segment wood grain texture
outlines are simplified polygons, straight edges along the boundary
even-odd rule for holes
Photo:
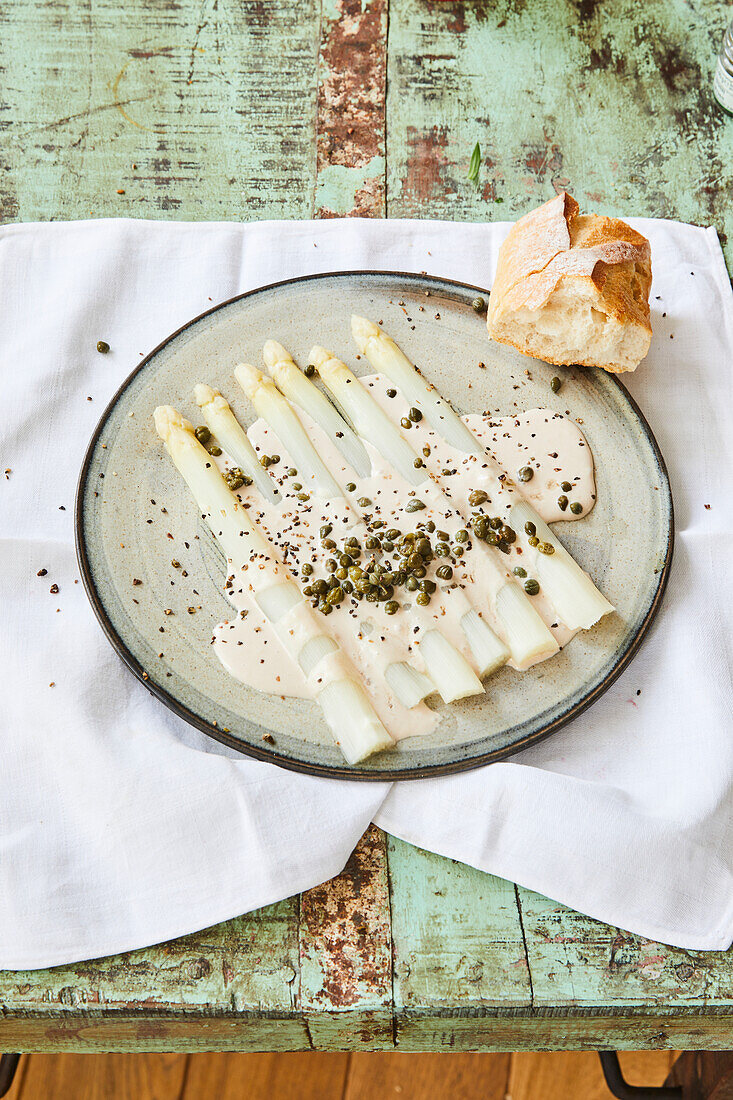
[[[385,106],[387,51],[387,0],[327,0],[323,6],[319,59],[317,135],[317,181],[315,201],[316,216],[384,216],[386,159],[385,136]]]
[[[179,1100],[292,1100],[342,1100],[347,1076],[349,1055],[345,1054],[221,1054],[215,1053],[191,1056],[185,1085]],[[24,1096],[21,1100],[37,1100]],[[135,1100],[149,1100],[138,1096]]]
[[[525,1053],[512,1056],[507,1093],[511,1100],[575,1100],[609,1100],[610,1094],[606,1085],[598,1056],[593,1052],[573,1052],[569,1053]],[[664,1084],[677,1052],[660,1051],[640,1053],[624,1053],[619,1057],[625,1080],[634,1085],[657,1086]]]
[[[390,10],[387,125],[388,129],[388,216],[456,218],[460,220],[514,219],[566,187],[584,210],[610,214],[668,217],[717,226],[730,239],[733,233],[733,129],[713,100],[711,88],[716,55],[729,14],[716,0],[618,0],[532,1],[399,0]],[[466,178],[470,155],[479,140],[484,158],[478,192]]]
[[[18,1100],[68,1100],[72,1097],[82,1100],[121,1100],[128,1097],[137,1100],[180,1100],[185,1081],[188,1056],[184,1054],[140,1054],[133,1057],[117,1054],[92,1057],[82,1054],[45,1055],[37,1054],[22,1061],[23,1076],[18,1089]]]
[[[392,1049],[392,948],[385,834],[372,825],[359,843],[342,873],[330,882],[301,895],[300,920],[301,1002],[314,1047],[353,1049]]]
[[[3,19],[0,40],[0,127],[0,216],[4,221],[117,216],[194,219],[310,217],[315,181],[315,124],[318,0],[148,0],[130,0],[122,7],[114,0],[100,0],[93,5],[82,0],[50,0],[41,4],[15,3]]]
[[[398,1100],[499,1100],[506,1100],[511,1055],[458,1054],[449,1057],[437,1054],[393,1054],[352,1054],[350,1064],[348,1078],[343,1100],[384,1100],[389,1097]],[[531,1100],[515,1096],[512,1100]]]

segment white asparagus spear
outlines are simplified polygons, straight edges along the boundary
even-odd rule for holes
[[[386,374],[402,392],[407,401],[421,410],[435,431],[442,435],[450,444],[465,453],[474,454],[489,462],[489,469],[497,475],[503,472],[492,456],[438,392],[422,375],[392,339],[378,326],[365,318],[353,315],[351,321],[352,333],[360,351],[375,369]],[[603,596],[583,570],[563,547],[563,552],[545,556],[541,562],[542,586],[562,621],[571,629],[587,628],[615,609],[612,604]],[[525,517],[525,521],[512,525],[525,551],[532,548],[524,524],[528,521],[549,532],[543,521],[505,476],[501,488],[508,496],[512,515]],[[550,532],[548,539],[556,548],[562,545]]]
[[[267,369],[281,391],[291,402],[304,410],[319,427],[324,431],[359,477],[368,477],[371,472],[370,459],[360,439],[327,398],[302,372],[283,345],[273,340],[268,340],[263,347],[263,357]]]
[[[155,426],[172,460],[189,487],[202,514],[235,570],[243,570],[260,609],[272,623],[286,651],[300,664],[310,681],[328,724],[347,761],[353,765],[380,751],[393,747],[394,742],[376,714],[349,661],[311,611],[285,566],[277,560],[274,549],[231,491],[195,436],[191,423],[169,406],[160,406],[154,412]]]
[[[234,375],[257,412],[272,428],[287,448],[291,458],[302,474],[306,474],[314,480],[318,495],[327,498],[338,498],[342,496],[342,491],[311,443],[294,409],[279,391],[271,379],[250,364],[240,363],[235,367]]]
[[[383,454],[404,478],[410,479],[415,488],[422,488],[427,502],[444,511],[454,510],[455,504],[447,499],[411,446],[368,391],[345,365],[324,348],[313,347],[309,359],[315,364],[324,383],[352,420],[358,432]],[[527,597],[497,563],[490,549],[475,539],[474,544],[491,579],[495,598],[494,612],[501,628],[502,638],[516,664],[521,668],[555,653],[559,647],[554,637]]]
[[[235,369],[235,375],[258,412],[271,426],[301,473],[314,478],[323,496],[330,500],[339,500],[353,520],[351,530],[355,532],[362,528],[364,536],[368,533],[358,512],[345,500],[341,489],[332,477],[306,433],[294,409],[272,381],[251,365],[239,364]],[[466,659],[444,638],[442,647],[435,643],[423,649],[421,642],[418,647],[426,666],[433,690],[437,689],[446,703],[483,691],[483,687]],[[484,649],[479,651],[481,667],[491,671],[496,667],[496,651],[491,662],[485,661],[488,642],[484,637]],[[406,674],[398,673],[386,681],[399,689],[407,685]],[[424,678],[418,682],[413,677],[409,684],[409,695],[413,696],[427,685]],[[447,651],[450,651],[450,661],[455,677],[449,681],[444,674],[444,667]],[[490,629],[484,624],[486,633]]]
[[[257,455],[244,430],[236,419],[230,406],[220,392],[204,384],[197,384],[194,389],[194,397],[202,412],[206,425],[215,436],[225,451],[241,469],[243,473],[252,479],[260,492],[270,503],[277,503],[279,496],[276,487],[270,477],[260,464]]]

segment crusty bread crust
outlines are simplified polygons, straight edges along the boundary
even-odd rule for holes
[[[635,369],[652,341],[648,298],[651,284],[651,263],[649,241],[623,221],[602,216],[580,215],[577,202],[564,192],[517,221],[501,248],[488,314],[489,335],[494,339],[558,365],[573,363],[597,366],[615,372]],[[542,320],[549,319],[559,287],[563,293],[564,309],[562,322],[568,331],[542,334]],[[575,295],[578,301],[577,328],[585,333],[583,347],[572,341],[573,314],[566,302]],[[587,324],[589,309],[597,319],[595,326]],[[572,348],[573,358],[567,358],[567,348]]]

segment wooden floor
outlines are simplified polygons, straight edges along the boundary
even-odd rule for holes
[[[590,1052],[538,1054],[278,1054],[24,1055],[8,1100],[183,1100],[375,1100],[559,1100],[609,1100],[596,1054]],[[626,1079],[635,1084],[662,1084],[677,1052],[621,1053],[620,1058]]]

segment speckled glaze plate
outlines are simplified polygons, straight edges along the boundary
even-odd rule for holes
[[[181,717],[210,736],[242,752],[293,769],[334,777],[373,780],[417,778],[472,768],[503,757],[554,732],[598,698],[632,659],[661,602],[673,550],[673,515],[670,488],[662,456],[643,415],[617,378],[595,369],[551,367],[488,341],[484,320],[471,307],[479,288],[411,274],[344,272],[298,279],[265,287],[228,301],[191,321],[149,354],[127,379],[106,410],[92,438],[81,470],[76,503],[77,549],[83,580],[93,607],[112,645],[145,687]],[[232,365],[244,358],[259,364],[264,340],[275,337],[301,359],[316,342],[332,349],[358,373],[365,373],[364,361],[357,362],[348,324],[352,311],[379,320],[460,412],[550,408],[580,418],[595,459],[598,501],[588,518],[555,525],[556,532],[618,610],[591,630],[580,634],[559,654],[522,675],[506,667],[488,680],[486,695],[441,708],[444,717],[432,734],[400,741],[396,749],[355,768],[346,766],[314,703],[260,694],[228,676],[209,645],[214,625],[232,614],[223,592],[224,561],[153,429],[152,414],[157,404],[170,403],[199,423],[191,392],[196,382],[205,381],[228,396],[245,425],[253,419],[232,377]],[[555,373],[564,379],[556,396],[548,384]],[[186,584],[170,562],[178,558],[188,575]],[[192,603],[203,609],[189,614]]]

